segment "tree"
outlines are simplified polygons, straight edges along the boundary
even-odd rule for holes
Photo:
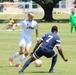
[[[14,2],[14,0],[2,0],[4,3],[4,1],[9,2]]]
[[[4,5],[0,4],[0,12],[3,12],[3,6]],[[3,0],[2,0],[0,1],[2,4]]]
[[[74,0],[73,4],[76,4],[76,0]]]
[[[10,2],[14,2],[14,0],[10,0]]]
[[[60,0],[31,0],[33,1],[40,5],[43,9],[44,11],[44,15],[42,19],[42,20],[49,21],[53,21],[54,19],[53,18],[53,14],[52,16],[53,9],[59,1],[62,1]],[[25,0],[25,1],[26,1],[27,0]]]

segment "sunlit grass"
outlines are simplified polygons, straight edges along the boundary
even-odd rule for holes
[[[52,22],[40,23],[41,22],[38,23],[39,27],[39,37],[40,37],[44,34],[50,32],[51,27],[54,25],[58,26],[59,29],[58,34],[61,39],[61,43],[64,55],[70,60],[68,62],[64,62],[62,58],[61,58],[59,54],[58,55],[58,59],[57,63],[55,67],[56,73],[51,74],[52,75],[75,75],[76,73],[76,62],[75,64],[76,58],[75,59],[76,55],[76,34],[74,30],[72,34],[70,32],[70,27],[69,23],[54,23],[56,22],[50,23]],[[13,65],[14,66],[9,66],[8,61],[9,57],[10,57],[15,53],[18,51],[19,51],[19,45],[18,47],[19,38],[21,34],[21,31],[8,31],[4,28],[5,26],[1,24],[0,25],[1,30],[3,27],[4,29],[4,31],[0,31],[0,74],[3,75],[19,75],[18,72],[21,68],[19,68],[15,67],[15,65],[20,58],[21,56],[14,60]],[[43,63],[42,67],[39,68],[35,67],[33,63],[31,64],[30,65],[24,72],[23,75],[50,75],[50,72],[49,74],[48,72],[51,64],[51,60],[50,58],[48,59],[44,57],[41,57],[43,58],[39,58],[41,59]],[[32,38],[32,43],[33,41],[32,46],[30,52],[31,52],[36,43],[35,33],[33,33]],[[24,62],[30,57],[28,56],[21,64],[23,67]],[[64,16],[68,18],[70,17],[68,15],[68,17],[65,15],[61,15],[61,17],[65,17]],[[55,15],[56,18],[60,16]],[[56,49],[56,48],[53,49],[56,50],[57,54],[58,52]],[[35,17],[37,18],[37,14]],[[39,14],[38,17],[39,19]],[[18,27],[17,29],[19,29]],[[5,24],[6,26],[6,23]]]

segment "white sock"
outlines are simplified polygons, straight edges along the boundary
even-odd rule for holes
[[[24,53],[20,59],[17,64],[19,64],[24,60],[26,56],[25,57]]]
[[[17,57],[19,56],[19,52],[15,53],[11,58],[12,60]]]

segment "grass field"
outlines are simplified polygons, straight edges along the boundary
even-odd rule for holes
[[[30,66],[26,69],[22,75],[76,75],[76,33],[73,31],[72,35],[70,32],[70,28],[69,23],[56,23],[52,22],[54,23],[49,22],[48,24],[48,22],[42,23],[39,22],[38,25],[39,23],[39,37],[40,37],[44,34],[50,32],[50,28],[54,25],[57,25],[59,29],[59,30],[58,34],[61,39],[62,43],[61,43],[63,50],[64,55],[70,60],[68,62],[64,62],[58,53],[58,60],[56,65],[54,69],[56,70],[56,73],[48,73],[51,63],[51,59],[50,58],[48,59],[44,57],[40,58],[41,59],[43,63],[42,67],[37,68],[37,67],[34,66],[34,63],[30,64]],[[0,74],[3,75],[19,75],[18,72],[21,68],[19,68],[15,67],[15,65],[20,58],[21,56],[15,59],[13,63],[13,66],[9,66],[8,61],[9,57],[10,57],[15,53],[18,51],[19,51],[19,47],[18,45],[19,39],[21,32],[22,31],[11,31],[3,30],[5,31],[0,31]],[[35,37],[35,33],[33,33],[32,42],[33,42],[30,52],[31,52],[36,42]],[[69,16],[63,15],[55,15],[56,18],[60,17],[64,19],[65,18],[69,18]],[[30,57],[28,56],[21,64],[23,67],[24,62]],[[5,26],[1,24],[0,23],[0,27],[5,28]],[[55,47],[54,49],[57,51]],[[37,19],[37,14],[36,17]]]

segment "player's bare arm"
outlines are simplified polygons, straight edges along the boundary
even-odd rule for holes
[[[38,43],[39,42],[38,33],[38,29],[35,30],[36,35],[36,39]]]
[[[39,42],[37,42],[33,50],[33,53],[32,51],[30,55],[32,55],[36,50],[42,42],[42,40],[40,38]]]
[[[69,60],[66,58],[65,57],[62,51],[62,50],[61,46],[57,46],[58,51],[61,57],[62,57],[65,62]]]

